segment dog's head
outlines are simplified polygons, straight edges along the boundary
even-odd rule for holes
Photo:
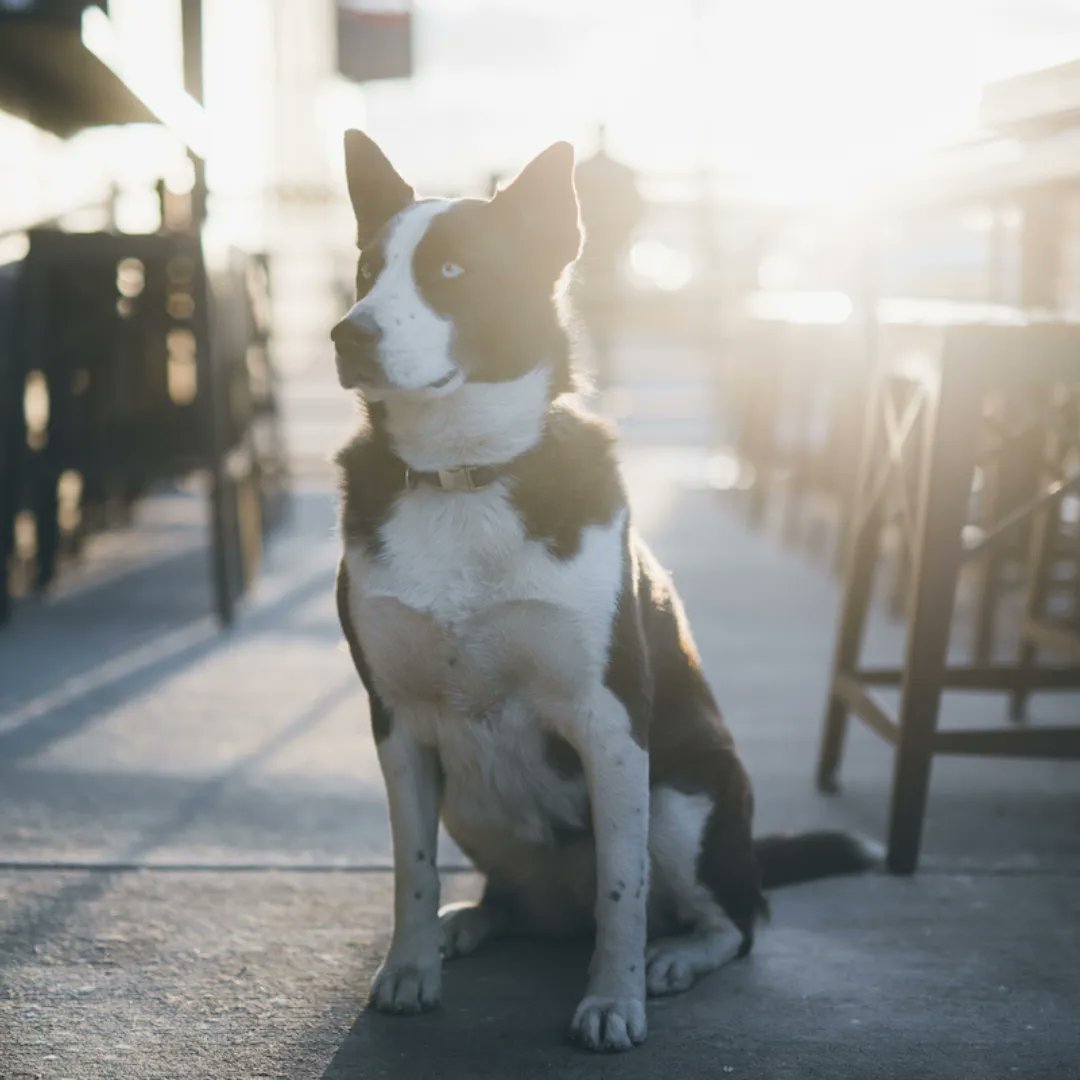
[[[565,269],[578,257],[581,241],[577,199],[573,183],[573,149],[568,143],[555,143],[533,160],[510,185],[490,199],[418,199],[371,138],[353,129],[344,136],[348,187],[357,222],[360,252],[356,277],[357,303],[333,330],[340,384],[375,398],[401,394],[431,397],[450,394],[464,384],[510,382],[545,367],[551,394],[570,388],[569,362],[557,309],[558,285]]]

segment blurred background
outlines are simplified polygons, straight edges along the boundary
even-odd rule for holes
[[[1068,0],[885,3],[829,0],[816,5],[680,0],[659,7],[603,0],[564,4],[451,0],[302,3],[285,0],[115,0],[108,4],[6,0],[1,4],[0,247],[8,295],[31,246],[28,229],[45,227],[59,238],[98,233],[115,242],[70,239],[28,261],[60,266],[77,258],[128,267],[115,280],[123,317],[146,324],[138,254],[115,239],[136,234],[168,265],[170,248],[194,238],[208,269],[227,265],[257,291],[257,327],[230,326],[233,338],[251,338],[241,376],[185,344],[198,326],[156,324],[145,332],[172,344],[160,358],[172,404],[200,413],[187,369],[242,384],[251,413],[285,411],[295,469],[323,460],[333,440],[327,417],[348,407],[331,387],[325,333],[349,301],[354,250],[342,179],[341,132],[352,125],[369,131],[420,192],[485,195],[550,141],[568,137],[596,168],[578,176],[591,242],[575,289],[585,358],[617,418],[661,425],[676,418],[688,425],[676,441],[730,442],[738,433],[717,427],[715,383],[732,355],[730,335],[750,293],[764,292],[784,305],[802,292],[803,316],[844,322],[865,292],[1071,309],[1080,301],[1080,208],[1070,184],[1080,160],[1078,68],[1080,18]],[[8,592],[21,594],[51,576],[57,539],[36,537],[34,496],[24,485],[6,511],[18,517]],[[20,360],[6,362],[8,403],[24,395],[32,427],[46,416],[52,376],[33,349],[56,349],[24,326]],[[109,498],[55,455],[47,477],[93,516]],[[187,431],[162,412],[176,443],[165,457],[199,456],[207,425]],[[687,381],[652,378],[671,369],[672,356],[694,376]],[[263,457],[267,473],[285,469],[280,429],[276,461]],[[617,348],[628,377],[609,371]],[[218,443],[235,442],[242,432],[218,432]],[[162,460],[157,472],[186,471]],[[66,411],[53,401],[52,424]]]
[[[170,0],[0,0],[0,901],[0,976],[8,958],[17,990],[0,998],[0,1073],[6,1018],[20,1018],[25,1076],[45,1050],[88,1067],[159,1046],[202,1076],[302,1075],[279,1062],[310,1038],[345,1069],[357,967],[375,963],[389,905],[389,841],[377,761],[332,604],[337,503],[330,457],[356,422],[356,402],[338,387],[328,332],[352,303],[356,231],[345,191],[342,131],[364,128],[421,194],[487,196],[554,139],[573,141],[587,246],[569,282],[574,330],[593,405],[617,424],[636,521],[684,593],[707,669],[757,784],[760,828],[839,827],[886,839],[890,870],[931,869],[906,892],[884,879],[778,901],[778,931],[750,1000],[777,999],[741,1021],[753,1075],[773,1052],[775,1031],[753,1026],[825,995],[837,1006],[802,1013],[801,1061],[823,1053],[820,1076],[860,1075],[890,1047],[920,1076],[961,1050],[952,1075],[997,1075],[1014,1061],[1045,1077],[1074,1075],[1080,810],[1080,499],[1080,6],[1073,0]],[[179,1018],[219,1023],[236,1060],[182,1044]],[[350,1038],[376,1055],[421,1052],[360,1018]],[[106,998],[136,1049],[117,1050],[114,1030],[67,1005]],[[491,973],[500,998],[461,1023],[501,1022],[518,989]],[[151,980],[106,993],[97,957]],[[216,963],[258,972],[257,990],[233,974],[197,993]],[[159,964],[182,993],[157,999]],[[707,1029],[739,1004],[728,1000],[698,1020]],[[686,1059],[685,1075],[715,1075],[717,1065]],[[445,842],[443,865],[464,871],[465,858]],[[330,872],[370,873],[362,890]],[[324,993],[294,992],[304,970]],[[532,1057],[497,1072],[531,1076]],[[209,927],[224,952],[200,954]],[[926,1018],[950,994],[939,1031]],[[846,745],[843,796],[832,793]]]

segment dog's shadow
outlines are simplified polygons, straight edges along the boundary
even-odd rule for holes
[[[443,968],[443,1004],[431,1013],[409,1017],[381,1014],[368,1008],[361,1011],[323,1074],[323,1080],[382,1080],[410,1080],[421,1077],[457,1078],[478,1080],[557,1072],[580,1054],[567,1040],[568,1022],[585,985],[590,950],[586,942],[557,943],[516,940],[496,943],[472,956],[449,961]]]

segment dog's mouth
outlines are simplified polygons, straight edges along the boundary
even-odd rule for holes
[[[428,384],[425,389],[432,390],[436,390],[441,389],[447,386],[457,377],[459,373],[458,369],[453,369],[442,377]]]
[[[337,350],[335,359],[339,383],[345,389],[375,388],[387,385],[381,368],[371,360],[349,355]]]
[[[424,389],[425,395],[429,397],[443,397],[454,393],[464,385],[467,380],[465,373],[460,368],[456,367],[445,375],[429,384]]]
[[[465,381],[464,374],[460,368],[455,367],[431,382],[415,387],[403,387],[389,380],[380,364],[358,364],[338,353],[336,357],[339,381],[343,389],[354,390],[381,397],[390,394],[418,394],[428,396],[440,397],[453,392]]]

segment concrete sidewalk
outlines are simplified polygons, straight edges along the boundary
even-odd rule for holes
[[[336,545],[333,491],[316,483],[298,494],[293,521],[273,543],[258,588],[233,633],[219,634],[212,621],[200,502],[185,495],[153,500],[143,508],[136,538],[111,537],[91,572],[44,605],[23,605],[0,638],[0,1078],[195,1078],[658,1077],[1023,1077],[1076,1080],[1080,1071],[1080,769],[1061,763],[955,760],[935,764],[922,874],[910,881],[877,874],[776,892],[773,918],[751,958],[715,974],[687,995],[650,1005],[650,1043],[630,1056],[597,1059],[566,1044],[565,1026],[585,982],[585,952],[514,942],[447,966],[444,1008],[420,1019],[386,1018],[364,1012],[363,998],[389,932],[391,879],[386,814],[362,694],[340,642],[331,598]],[[710,675],[756,783],[760,831],[830,825],[883,836],[891,756],[874,735],[854,728],[840,797],[819,797],[811,783],[835,613],[835,585],[819,566],[743,529],[735,503],[693,485],[702,463],[692,449],[636,442],[626,458],[638,520],[683,591]],[[443,843],[447,898],[472,895],[478,885],[451,844]],[[1001,700],[976,696],[949,705],[949,721],[1005,716]],[[1077,698],[1035,698],[1035,722],[1075,717]],[[899,630],[882,619],[872,627],[872,651],[895,658]],[[125,541],[153,556],[133,571]]]

